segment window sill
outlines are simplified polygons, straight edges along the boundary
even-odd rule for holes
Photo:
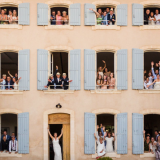
[[[146,158],[155,157],[155,154],[149,153],[145,153],[141,155],[140,154],[140,158]]]
[[[5,24],[7,25],[0,25],[0,29],[22,29],[22,25],[9,25]]]
[[[107,25],[109,26],[103,25],[96,25],[91,27],[93,28],[91,29],[96,30],[120,30],[120,26],[114,25]]]
[[[119,94],[122,92],[118,90],[91,90],[91,93],[102,93],[106,94],[108,93],[111,94],[109,93]]]
[[[160,25],[142,25],[144,26],[140,26],[140,30],[158,30],[159,29],[160,31]]]
[[[46,28],[44,29],[67,29],[72,30],[73,28],[73,26],[67,25],[49,25],[44,27]]]
[[[45,95],[46,94],[73,94],[74,92],[74,90],[60,90],[56,89],[58,90],[45,90],[43,91]]]
[[[19,153],[15,154],[13,151],[11,154],[3,152],[1,154],[0,152],[0,157],[7,157],[5,158],[10,157],[22,157],[22,154],[17,154]]]
[[[18,91],[10,90],[0,90],[0,94],[3,95],[22,95],[23,93],[23,91],[16,90]]]
[[[146,94],[159,94],[160,92],[160,90],[139,90],[139,93]]]
[[[116,158],[120,158],[122,156],[114,152],[112,153],[106,153],[104,157]],[[92,158],[96,159],[95,158],[99,155],[95,154],[92,154]]]

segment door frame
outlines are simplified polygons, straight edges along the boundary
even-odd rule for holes
[[[48,115],[51,114],[60,113],[69,114],[70,116],[70,160],[75,160],[75,157],[74,138],[75,140],[74,135],[75,135],[74,132],[74,111],[69,109],[64,109],[60,108],[62,109],[51,109],[44,112],[43,119],[43,142],[44,158],[42,159],[49,160],[49,154],[48,139],[48,133],[47,129],[48,125]]]

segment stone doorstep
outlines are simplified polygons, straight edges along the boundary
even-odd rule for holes
[[[15,152],[13,152],[10,154],[7,152],[8,153],[4,152],[0,152],[0,157],[22,157],[22,154],[17,154],[19,153],[15,154]]]
[[[148,158],[155,157],[155,154],[149,153],[145,153],[141,155],[140,154],[140,158]]]
[[[106,153],[104,157],[116,158],[120,158],[122,156],[116,153],[117,152],[113,152],[111,153]],[[96,154],[92,154],[92,158],[94,158],[94,159],[98,156],[97,153]]]

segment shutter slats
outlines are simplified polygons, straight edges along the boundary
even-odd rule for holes
[[[84,142],[84,153],[87,154],[95,154],[95,140],[94,136],[95,130],[95,114],[91,113],[85,113],[84,116],[84,129],[85,133],[84,137],[85,135]]]
[[[143,5],[142,4],[138,4],[134,3],[133,5],[132,3],[132,25],[137,26],[143,25],[144,23],[143,22],[144,18]]]
[[[40,90],[47,90],[47,89],[43,87],[46,86],[48,82],[48,52],[47,50],[39,49],[37,51],[37,66],[38,64],[37,69],[37,89]]]
[[[70,7],[70,25],[76,26],[81,25],[81,4],[79,3],[74,3],[76,4],[71,4]]]
[[[117,25],[120,26],[127,26],[128,11],[128,5],[126,4],[121,4],[117,6]]]
[[[85,78],[84,85],[84,89],[87,90],[95,90],[96,80],[95,60],[95,52],[94,50],[86,49],[84,51],[84,80]]]
[[[127,67],[128,63],[127,54],[127,49],[121,49],[123,50],[118,50],[117,53],[117,89],[120,90],[127,90],[128,88],[128,65]]]
[[[30,90],[30,50],[26,49],[27,50],[20,50],[18,56],[18,73],[19,79],[21,76],[21,80],[19,82],[19,90]]]
[[[96,17],[94,12],[88,9],[93,8],[91,9],[96,10],[96,6],[93,4],[86,3],[85,5],[84,3],[85,16],[84,14],[85,18],[84,17],[85,21],[85,25],[95,25],[96,23]]]
[[[132,153],[135,154],[143,154],[144,152],[144,146],[143,131],[143,116],[142,114],[134,113],[132,115],[132,147],[133,145],[132,149]]]
[[[48,25],[49,21],[48,16],[48,5],[43,3],[38,3],[37,6],[37,25]]]
[[[70,53],[70,80],[74,80],[70,83],[70,89],[73,90],[80,90],[81,88],[81,62],[80,64],[81,60],[81,50],[79,49],[75,49],[77,50],[71,50]]]
[[[20,3],[18,9],[18,23],[21,25],[30,25],[30,4],[28,3]]]
[[[143,89],[143,82],[144,80],[143,81],[144,77],[143,79],[144,73],[144,51],[140,49],[132,49],[132,88],[135,89]]]
[[[120,154],[127,154],[128,150],[128,132],[127,134],[128,130],[128,124],[127,113],[121,113],[117,115],[117,153]]]
[[[29,154],[29,114],[27,111],[26,113],[22,113],[18,114],[18,153],[21,154]]]

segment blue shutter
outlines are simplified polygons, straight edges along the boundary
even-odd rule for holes
[[[128,65],[127,60],[128,62],[127,55],[127,49],[121,49],[123,50],[118,50],[117,53],[117,89],[120,90],[127,90],[128,88],[128,68],[127,63]]]
[[[85,17],[85,25],[95,25],[96,23],[96,16],[94,12],[88,9],[90,9],[91,8],[95,10],[96,10],[96,6],[93,4],[86,3],[85,5],[84,3],[85,7],[84,5]]]
[[[75,49],[77,50],[71,50],[70,53],[70,80],[74,80],[70,83],[70,89],[73,90],[80,90],[81,88],[81,62],[80,64],[81,60],[81,50],[79,49]]]
[[[18,153],[21,154],[29,154],[29,114],[27,111],[26,113],[22,113],[18,114]]]
[[[144,75],[144,51],[140,49],[132,49],[132,89],[143,89]]]
[[[95,50],[85,49],[84,52],[84,89],[87,90],[95,90],[96,84],[96,74],[95,59]]]
[[[19,3],[18,12],[18,21],[20,25],[29,25],[30,23],[30,4],[28,3],[21,3],[20,5]]]
[[[128,5],[126,4],[121,4],[117,6],[117,25],[120,26],[127,26],[128,12]]]
[[[117,153],[120,154],[127,154],[128,150],[128,133],[127,135],[128,129],[128,118],[127,113],[121,113],[117,115]]]
[[[141,114],[133,113],[132,116],[132,153],[135,154],[143,154],[144,152],[144,144],[143,129],[144,131],[143,122],[143,115]]]
[[[37,66],[38,64],[37,69],[37,89],[40,90],[46,90],[48,89],[43,87],[46,86],[48,82],[48,52],[47,50],[39,49],[37,51]]]
[[[69,22],[70,20],[70,25],[76,26],[81,25],[81,4],[79,3],[75,3],[77,4],[71,4],[70,7],[70,17]]]
[[[136,3],[132,4],[132,25],[137,26],[143,25],[144,23],[143,24],[144,16],[143,5],[141,4],[134,4]]]
[[[91,113],[85,113],[84,116],[84,128],[85,126],[84,131],[85,132],[84,135],[85,133],[84,138],[84,153],[87,154],[95,154],[95,139],[94,135],[95,131],[95,114]]]
[[[18,73],[19,79],[21,76],[21,80],[19,82],[19,90],[30,90],[30,50],[26,49],[27,50],[20,50],[18,56]]]
[[[48,25],[49,21],[48,16],[48,5],[43,3],[38,3],[37,6],[37,13],[38,11],[37,16],[37,25]]]

